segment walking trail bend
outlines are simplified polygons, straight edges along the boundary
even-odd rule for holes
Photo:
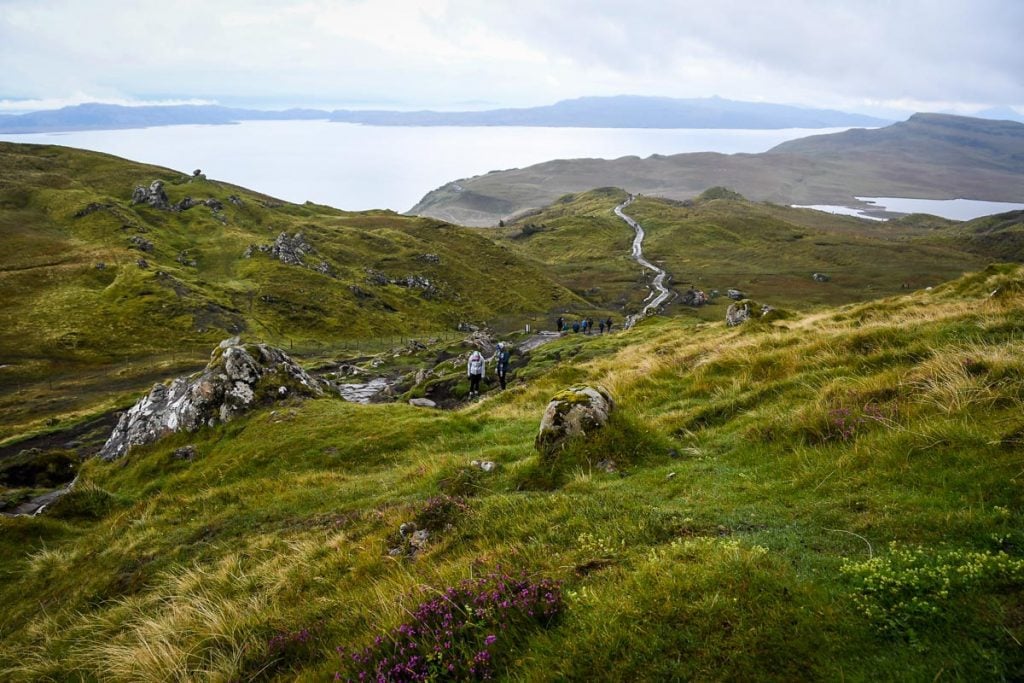
[[[671,293],[664,285],[664,281],[667,275],[666,271],[656,266],[643,257],[642,244],[645,234],[644,230],[636,221],[622,211],[634,201],[635,197],[631,194],[628,199],[614,208],[615,214],[627,223],[636,232],[632,245],[632,256],[641,266],[654,272],[655,276],[650,287],[651,293],[645,300],[646,304],[640,312],[628,318],[627,326],[631,326],[655,310],[670,297]]]

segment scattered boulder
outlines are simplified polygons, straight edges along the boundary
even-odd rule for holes
[[[535,441],[535,446],[543,458],[552,457],[572,438],[601,428],[607,423],[614,408],[614,401],[606,389],[599,386],[575,385],[555,395],[549,403],[541,420],[538,434]]]
[[[228,201],[234,205],[240,207],[243,205],[243,200],[236,195],[233,194],[228,196]]]
[[[471,466],[479,469],[485,472],[491,472],[495,470],[498,466],[496,462],[485,460],[472,460],[470,464]]]
[[[350,285],[349,289],[356,298],[360,300],[364,300],[372,298],[374,296],[372,294],[366,291],[357,285]]]
[[[136,262],[137,267],[141,269],[148,269],[149,267],[148,261],[144,258],[139,258]]]
[[[416,259],[425,263],[432,264],[439,264],[441,260],[437,254],[427,253],[423,253],[425,254],[420,254],[415,257]]]
[[[823,273],[812,273],[812,279],[817,282],[829,282],[832,278],[828,275]]]
[[[496,347],[496,343],[489,330],[484,329],[475,331],[465,338],[464,343],[471,347],[478,349],[487,357],[491,357],[495,353]]]
[[[731,327],[740,325],[750,318],[750,309],[748,303],[732,303],[727,309],[725,318],[727,326]]]
[[[371,284],[379,286],[390,284],[390,279],[386,274],[371,268],[366,268],[366,281]]]
[[[739,290],[731,288],[727,290],[727,297],[731,299],[736,301],[740,301],[746,298],[745,294]]]
[[[124,456],[132,446],[152,443],[168,433],[183,431],[193,432],[203,426],[226,422],[259,405],[279,399],[279,386],[288,386],[289,394],[311,397],[323,396],[322,386],[280,349],[260,344],[242,344],[236,336],[221,343],[214,351],[210,362],[204,370],[189,377],[179,377],[168,385],[158,384],[129,410],[122,414],[112,434],[100,451],[101,457],[109,461]]]
[[[436,402],[427,398],[413,398],[409,400],[409,404],[413,406],[419,407],[430,408],[437,408]]]
[[[74,214],[74,218],[82,218],[98,211],[112,208],[113,204],[103,204],[94,202],[89,204]]]
[[[179,264],[184,265],[190,267],[197,267],[197,260],[189,255],[189,251],[186,249],[180,251],[176,259]]]
[[[168,198],[163,188],[164,184],[162,180],[154,180],[151,184],[148,189],[142,186],[137,186],[134,190],[131,199],[131,205],[146,204],[154,208],[166,210],[171,210],[171,206]]]
[[[98,270],[105,270],[106,266],[105,262],[100,261],[95,264],[95,268]]]
[[[371,284],[378,286],[394,285],[410,289],[417,289],[422,290],[424,298],[430,298],[438,294],[438,288],[429,278],[415,274],[410,274],[393,278],[382,272],[372,268],[366,268],[366,281]]]
[[[190,444],[176,449],[172,454],[172,459],[181,460],[193,461],[197,455],[197,451],[194,445]]]
[[[137,235],[133,235],[128,239],[133,248],[137,249],[144,252],[149,253],[153,252],[154,248],[153,242]]]
[[[681,298],[681,303],[688,306],[697,307],[707,304],[710,300],[705,291],[690,289],[685,292]]]

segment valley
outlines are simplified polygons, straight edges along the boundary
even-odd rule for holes
[[[718,185],[675,199],[602,184],[564,194],[497,227],[463,227],[432,218],[291,203],[204,176],[68,148],[0,143],[0,283],[6,296],[0,331],[0,588],[0,676],[7,680],[356,680],[396,667],[422,676],[519,680],[817,680],[934,679],[936,670],[966,680],[1015,679],[1024,673],[1024,561],[1020,556],[1024,301],[1024,211],[961,222],[916,214],[883,223],[760,201]],[[538,430],[560,401],[573,407],[586,392],[609,396],[603,420],[551,447]],[[614,319],[612,333],[551,333],[556,317]],[[488,359],[480,398],[470,398],[465,359],[475,349]],[[8,516],[12,510],[74,481],[38,515]],[[501,391],[494,373],[500,341],[512,352],[508,388]],[[726,309],[743,305],[751,317],[727,328]]]

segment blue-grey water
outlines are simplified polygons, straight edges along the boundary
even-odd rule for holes
[[[855,197],[860,201],[872,205],[869,209],[859,206],[853,207],[833,205],[795,205],[799,208],[809,208],[832,213],[882,221],[886,220],[885,216],[873,215],[869,212],[884,212],[901,214],[922,213],[960,221],[970,220],[978,217],[1024,209],[1024,204],[1020,203],[959,199],[940,200],[888,197]]]
[[[2,140],[31,143],[56,144],[104,152],[189,173],[198,168],[210,178],[229,182],[294,202],[312,201],[348,210],[384,208],[405,212],[429,191],[455,179],[562,158],[611,158],[704,151],[759,153],[787,140],[844,129],[726,130],[550,128],[533,127],[380,127],[318,121],[254,121],[225,126],[189,125],[138,129],[14,135],[0,134]]]

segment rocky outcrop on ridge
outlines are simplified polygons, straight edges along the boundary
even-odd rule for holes
[[[154,180],[148,188],[141,186],[137,186],[132,193],[131,202],[132,206],[139,204],[146,204],[154,208],[165,210],[170,210],[171,206],[167,195],[163,188],[165,184],[160,180]]]
[[[208,206],[216,216],[224,207],[223,203],[215,198],[197,199],[188,196],[177,203],[171,203],[164,189],[164,182],[160,180],[154,180],[148,188],[141,186],[136,186],[131,197],[131,205],[145,204],[154,208],[167,211],[178,212],[186,211],[197,206]],[[77,214],[76,217],[80,217],[111,205],[91,204]]]
[[[214,351],[211,360],[204,370],[194,375],[173,380],[170,385],[158,384],[129,410],[122,414],[112,434],[100,451],[100,457],[109,461],[124,456],[132,446],[150,443],[169,433],[184,431],[194,432],[201,427],[228,421],[258,406],[292,396],[318,397],[324,394],[321,384],[307,373],[280,349],[260,344],[243,344],[235,337],[222,342]]]

